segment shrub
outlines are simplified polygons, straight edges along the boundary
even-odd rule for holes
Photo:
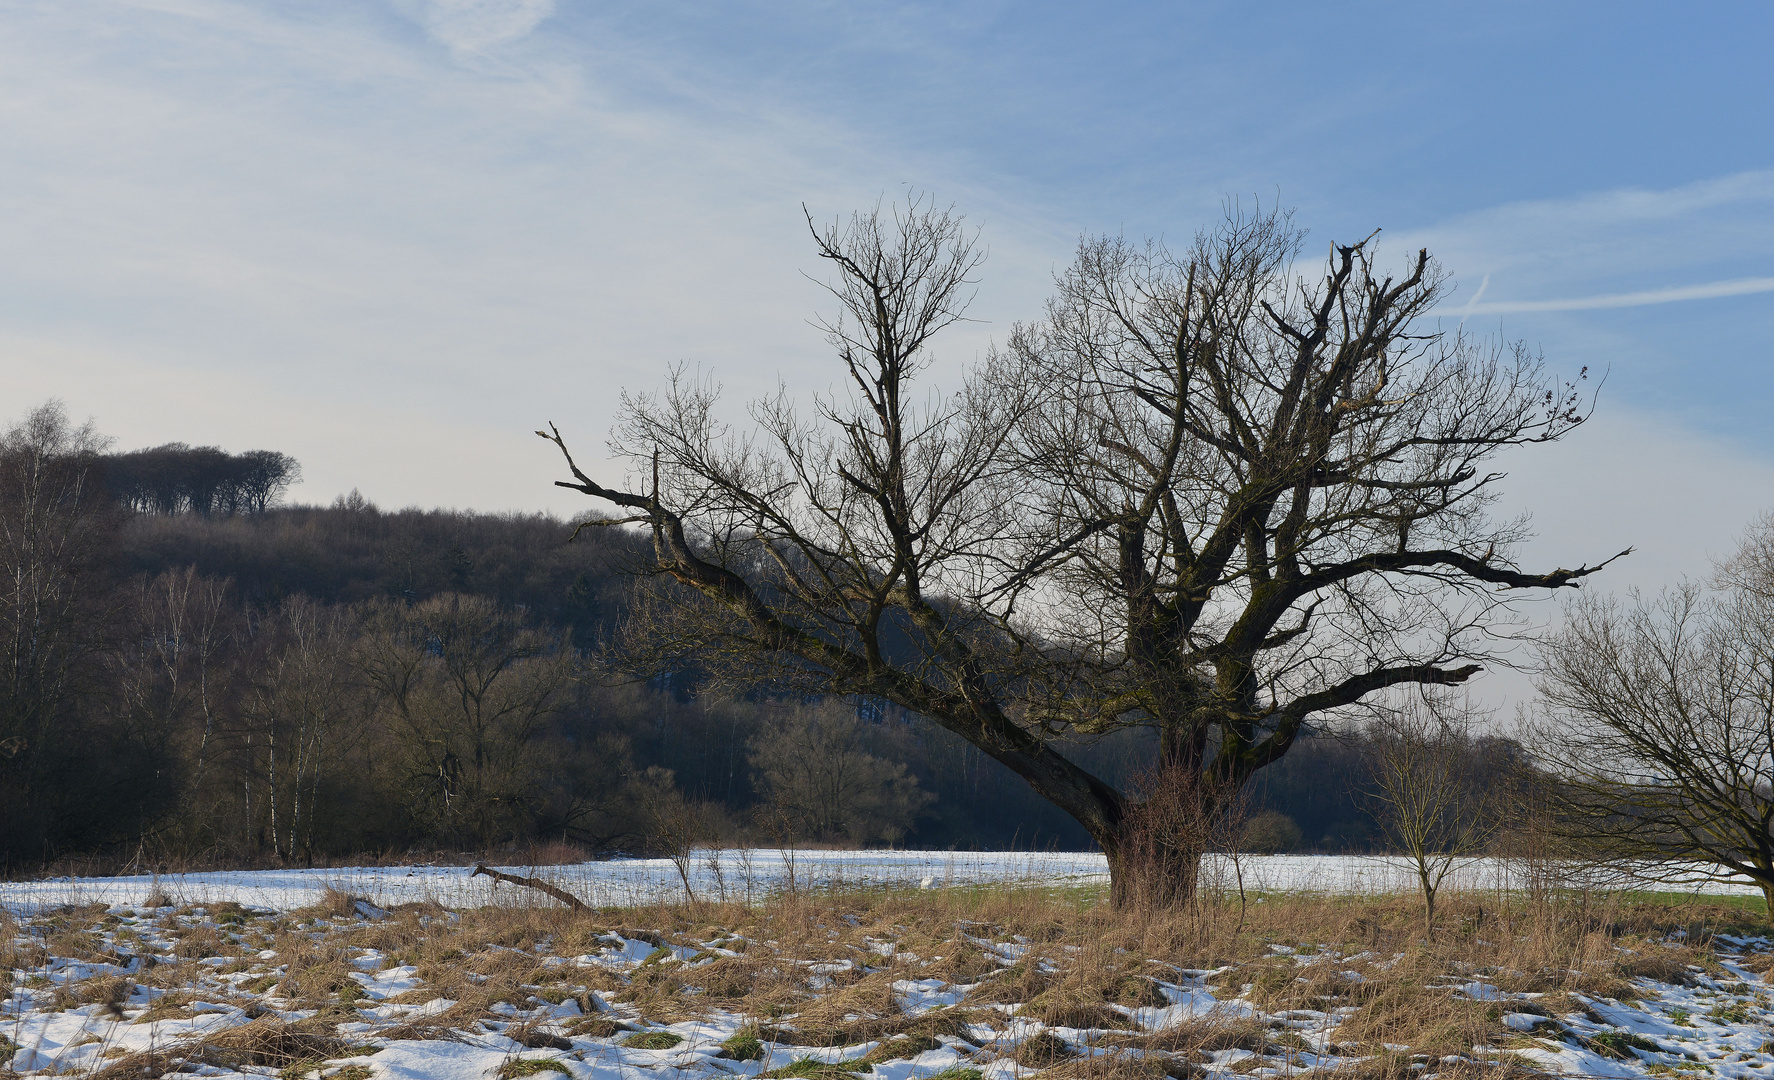
[[[1278,811],[1271,810],[1262,812],[1252,817],[1244,829],[1242,840],[1244,849],[1255,854],[1269,855],[1297,849],[1301,844],[1303,836],[1301,829],[1291,817]]]

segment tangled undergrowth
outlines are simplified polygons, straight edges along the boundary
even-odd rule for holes
[[[1253,906],[1206,904],[1180,912],[1117,913],[1061,891],[963,889],[800,896],[756,907],[707,904],[578,912],[526,902],[461,911],[414,903],[390,910],[332,891],[313,907],[282,913],[218,904],[202,908],[73,906],[22,917],[0,916],[0,964],[6,972],[0,1075],[55,1073],[119,1079],[179,1073],[363,1080],[376,1076],[499,1077],[646,1069],[812,1080],[979,1080],[1038,1072],[1055,1080],[1313,1074],[1371,1078],[1561,1075],[1767,1075],[1774,1067],[1765,976],[1774,962],[1768,941],[1727,907],[1528,902],[1489,894],[1455,899],[1434,934],[1424,935],[1415,909],[1401,899],[1273,897]]]

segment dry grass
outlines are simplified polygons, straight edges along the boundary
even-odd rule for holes
[[[171,947],[160,963],[134,974],[93,977],[55,993],[61,1007],[126,1003],[137,988],[160,994],[136,1022],[188,1016],[194,1000],[219,1000],[213,957],[239,957],[244,987],[269,993],[279,1009],[319,1009],[314,1019],[291,1024],[270,1016],[176,1048],[112,1059],[95,1076],[155,1075],[184,1062],[283,1069],[342,1055],[338,1023],[355,1020],[359,951],[374,948],[391,964],[412,965],[422,986],[388,1000],[414,1005],[447,998],[445,1010],[378,1027],[376,1040],[452,1038],[499,1029],[530,1049],[564,1051],[577,1039],[664,1041],[646,1026],[725,1013],[747,1023],[748,1038],[805,1048],[879,1044],[844,1073],[964,1042],[971,1051],[990,1028],[980,1061],[1001,1053],[1062,1080],[1143,1080],[1200,1075],[1209,1055],[1244,1050],[1249,1069],[1302,1063],[1305,1044],[1278,1019],[1293,1011],[1353,1010],[1334,1032],[1343,1076],[1381,1080],[1434,1071],[1451,1078],[1521,1073],[1504,1058],[1485,1066],[1455,1060],[1512,1038],[1495,1003],[1468,1000],[1456,987],[1480,978],[1504,992],[1545,995],[1510,1007],[1562,1016],[1597,998],[1631,999],[1654,982],[1691,984],[1716,965],[1710,934],[1740,927],[1741,912],[1721,906],[1535,905],[1489,896],[1448,897],[1435,933],[1424,934],[1417,906],[1407,898],[1265,897],[1261,904],[1206,903],[1184,911],[1116,913],[1065,890],[877,891],[782,899],[760,907],[707,904],[589,912],[516,904],[455,913],[416,903],[367,921],[343,892],[277,919],[215,904],[207,918],[155,916]],[[0,914],[0,962],[12,970],[39,968],[48,954],[117,961],[102,932],[104,909],[70,909],[25,927]],[[1191,984],[1261,1008],[1269,1021],[1211,1015],[1155,1033],[1138,1030],[1128,1010],[1168,1005],[1162,984]],[[938,980],[970,988],[962,1004],[904,1015],[892,986],[898,980]],[[618,936],[655,947],[649,961],[626,972],[546,961],[610,949]],[[1094,1053],[1047,1030],[1017,1039],[1010,1013],[1095,1045]],[[582,1018],[545,1024],[535,1006],[575,1002]],[[270,962],[251,957],[262,946],[276,951]]]
[[[253,1066],[280,1069],[346,1055],[353,1048],[321,1021],[285,1022],[263,1018],[194,1040],[121,1056],[88,1075],[97,1080],[120,1080],[165,1075],[175,1071],[190,1071],[193,1064],[237,1070]]]

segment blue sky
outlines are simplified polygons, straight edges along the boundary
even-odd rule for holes
[[[737,401],[776,384],[821,390],[835,375],[808,320],[820,302],[800,206],[826,218],[914,188],[955,204],[981,226],[991,251],[972,324],[943,342],[938,377],[956,371],[1038,306],[1081,232],[1114,231],[1185,239],[1230,197],[1294,205],[1314,250],[1382,228],[1388,251],[1428,244],[1458,280],[1447,321],[1536,343],[1558,370],[1608,372],[1596,420],[1564,446],[1511,459],[1510,509],[1534,513],[1542,562],[1569,564],[1638,545],[1614,582],[1654,586],[1703,568],[1774,498],[1774,85],[1765,56],[1774,14],[1766,4],[1296,4],[956,5],[593,3],[538,0],[0,3],[0,378],[10,415],[53,395],[130,447],[175,440],[287,450],[305,463],[304,501],[326,501],[355,486],[382,504],[575,511],[534,428],[552,418],[595,458],[620,388],[649,389],[679,359],[713,370]]]

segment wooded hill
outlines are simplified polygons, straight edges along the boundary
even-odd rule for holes
[[[0,858],[15,869],[86,851],[234,861],[309,861],[363,852],[480,851],[563,840],[593,851],[645,851],[673,827],[736,839],[947,848],[1088,847],[1081,828],[966,741],[880,701],[713,696],[690,667],[647,685],[621,685],[597,663],[598,644],[620,626],[645,538],[619,529],[574,530],[557,517],[382,509],[353,493],[326,507],[272,505],[277,490],[246,496],[213,478],[269,461],[285,478],[299,473],[285,455],[182,448],[103,456],[93,435],[39,409],[1,447],[0,511],[14,540],[33,527],[61,545],[9,546],[15,589],[4,604],[10,649],[0,732]],[[1267,771],[1253,793],[1251,842],[1266,849],[1368,850],[1376,833],[1360,803],[1370,768],[1362,740],[1316,738]],[[1080,763],[1119,783],[1151,755],[1151,740],[1136,729],[1073,748]],[[1474,756],[1501,769],[1511,750],[1493,741]],[[32,645],[21,628],[49,617],[56,624]]]

